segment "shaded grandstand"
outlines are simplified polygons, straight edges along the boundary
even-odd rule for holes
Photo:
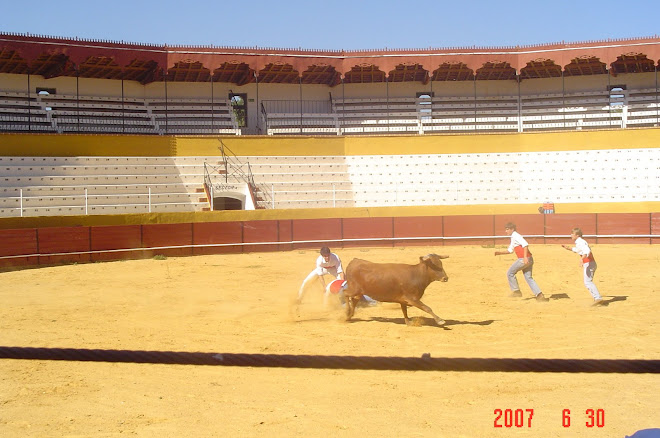
[[[660,119],[657,69],[660,58],[660,37],[509,47],[436,48],[377,51],[322,51],[239,47],[192,47],[162,46],[0,33],[0,132],[56,132],[237,135],[241,134],[298,135],[322,135],[526,132],[549,130],[574,130],[657,126]]]

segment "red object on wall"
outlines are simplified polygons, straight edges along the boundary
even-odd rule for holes
[[[651,218],[649,213],[599,213],[597,216],[597,234],[600,235],[651,234]],[[626,243],[649,244],[650,238],[641,237],[637,238],[623,237],[615,237],[611,238],[605,237],[598,237],[597,243]]]
[[[545,232],[546,235],[557,235],[561,237],[546,237],[545,244],[568,244],[572,243],[570,236],[572,228],[579,227],[582,229],[584,235],[596,235],[597,214],[593,213],[586,213],[584,214],[559,214],[545,215],[545,221],[546,225]]]
[[[418,237],[437,237],[440,239],[418,239],[395,241],[395,246],[417,246],[421,245],[428,246],[442,246],[444,243],[442,239],[443,235],[443,221],[442,217],[434,216],[426,217],[397,217],[393,218],[393,225],[394,233],[393,237],[397,238]]]
[[[342,219],[338,218],[333,218],[329,219],[310,219],[294,220],[292,224],[292,241],[319,241],[321,242],[299,243],[294,243],[293,248],[309,248],[318,249],[323,246],[328,246],[332,249],[334,247],[341,247],[342,229]]]
[[[494,216],[494,229],[495,235],[502,236],[506,236],[496,240],[496,245],[509,245],[510,241],[510,237],[505,234],[504,227],[506,223],[511,222],[515,224],[519,233],[524,236],[529,244],[535,243],[540,244],[544,243],[545,216],[540,214],[513,214],[511,215],[500,215]],[[542,237],[533,237],[535,234]]]
[[[33,254],[38,254],[38,242],[36,229],[31,228],[29,229],[20,229],[0,230],[0,257],[5,256],[11,256]],[[14,266],[37,265],[39,261],[37,256],[32,257],[0,258],[0,266],[4,267],[9,266]]]
[[[90,227],[56,227],[54,228],[42,228],[37,230],[37,236],[39,244],[39,252],[43,255],[39,259],[39,264],[72,263],[83,263],[88,262],[92,259],[89,253],[91,247],[90,236]],[[63,253],[69,252],[88,252],[84,254],[58,255],[48,256],[44,254]]]
[[[265,221],[247,221],[243,223],[243,240],[245,243],[254,242],[278,242],[278,220],[267,220]],[[280,248],[278,244],[263,244],[259,245],[246,245],[242,248],[244,252],[265,252],[276,251]]]
[[[126,249],[128,251],[118,251],[95,253],[91,254],[91,261],[101,261],[127,259],[138,259],[143,257],[142,250],[128,250],[142,247],[141,230],[141,225],[122,225],[118,226],[105,226],[91,227],[91,251]]]
[[[343,219],[343,239],[367,239],[371,238],[375,240],[345,241],[343,247],[359,247],[378,246],[383,247],[392,245],[391,240],[385,241],[379,239],[389,239],[393,237],[393,229],[392,218],[386,217],[370,217],[366,218],[347,218]]]
[[[150,258],[156,255],[174,256],[189,256],[193,254],[191,246],[192,244],[192,230],[193,228],[191,223],[183,223],[181,224],[148,224],[142,225],[142,247],[147,248],[170,246],[186,246],[182,248],[146,250],[142,253],[144,257]]]
[[[486,215],[464,216],[444,216],[444,231],[445,237],[480,236],[494,236],[494,219],[492,215]],[[494,245],[494,238],[475,238],[473,239],[445,239],[445,245]]]
[[[243,249],[241,244],[243,240],[243,229],[242,222],[220,222],[216,223],[193,223],[193,245],[200,245],[227,244],[238,244],[236,245],[211,246],[207,247],[193,248],[193,255],[236,253],[242,253]]]

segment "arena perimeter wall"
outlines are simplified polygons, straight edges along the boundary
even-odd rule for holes
[[[0,218],[0,266],[41,265],[68,262],[86,262],[151,257],[155,255],[178,256],[317,248],[325,243],[336,248],[359,246],[453,245],[457,244],[502,245],[508,243],[502,229],[505,222],[513,221],[531,243],[570,243],[569,234],[572,227],[579,225],[594,243],[660,243],[660,203],[656,202],[631,203],[563,204],[556,206],[557,214],[542,215],[537,212],[538,204],[312,209],[230,211],[92,216]],[[559,133],[486,135],[308,138],[266,137],[222,138],[223,143],[239,156],[268,155],[363,155],[549,151],[556,150],[588,150],[656,147],[660,142],[660,128],[649,129]],[[194,137],[40,135],[7,134],[0,136],[0,156],[219,156],[219,138]]]
[[[59,263],[88,262],[151,257],[158,255],[175,256],[292,250],[306,248],[317,248],[326,244],[334,248],[375,246],[448,245],[506,245],[508,241],[503,232],[505,222],[513,221],[531,243],[571,243],[569,236],[572,227],[581,226],[585,235],[598,236],[589,240],[595,243],[632,243],[645,244],[660,243],[660,213],[493,214],[457,215],[336,217],[344,211],[326,209],[326,217],[304,218],[304,210],[298,219],[234,219],[233,215],[201,214],[165,214],[31,218],[19,227],[0,230],[0,266],[42,265]],[[295,213],[289,210],[280,212],[282,216]],[[322,211],[313,212],[322,216]]]

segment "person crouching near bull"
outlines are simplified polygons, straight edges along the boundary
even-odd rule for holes
[[[580,256],[581,261],[580,263],[583,267],[583,278],[585,286],[594,299],[593,306],[603,305],[603,301],[598,289],[593,281],[597,265],[594,257],[589,245],[583,237],[583,233],[581,229],[576,227],[572,229],[571,236],[575,243],[575,247],[571,247],[567,245],[562,245],[563,248],[576,253]]]
[[[532,276],[533,267],[534,261],[527,242],[522,235],[516,231],[516,225],[510,222],[505,225],[505,233],[511,237],[510,244],[507,251],[495,251],[494,256],[509,254],[515,252],[517,259],[510,267],[507,272],[507,276],[510,288],[512,297],[523,297],[516,277],[517,272],[522,271],[526,281],[535,296],[537,301],[542,302],[550,301],[543,294]]]
[[[330,284],[326,285],[324,275],[330,275],[343,282],[339,296],[340,300],[343,304],[343,289],[345,286],[345,275],[343,271],[341,260],[337,254],[331,252],[327,246],[323,246],[320,251],[320,255],[316,261],[316,267],[304,280],[300,288],[296,302],[297,304],[301,304],[304,293],[308,284],[316,278],[318,278],[325,292],[324,297],[324,305],[328,305],[328,299],[331,292]],[[361,301],[368,305],[377,305],[378,302],[365,295]]]
[[[327,246],[325,246],[320,249],[320,255],[317,259],[315,268],[304,280],[298,292],[297,303],[300,304],[302,300],[305,290],[308,284],[316,279],[318,279],[322,286],[324,291],[326,290],[326,283],[324,279],[324,275],[330,275],[339,280],[345,280],[345,275],[343,271],[341,260],[337,254],[331,252]]]

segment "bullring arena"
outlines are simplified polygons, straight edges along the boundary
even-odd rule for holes
[[[133,46],[2,34],[0,42],[1,141],[0,252],[0,435],[5,436],[321,436],[622,436],[660,427],[658,297],[660,165],[657,70],[660,42],[655,39],[546,47],[549,58],[539,62],[535,49],[487,54],[460,53],[324,55],[327,62],[285,51],[272,63],[272,54],[212,52],[201,55]],[[441,254],[450,281],[431,283],[422,300],[447,322],[440,328],[428,314],[411,307],[412,325],[405,325],[398,303],[359,308],[349,323],[336,295],[324,306],[321,285],[311,284],[301,305],[294,300],[322,245],[328,245],[347,264],[353,259],[414,264],[426,253]],[[509,244],[503,225],[511,220],[528,240],[535,258],[534,277],[550,302],[537,302],[520,276],[523,298],[510,298],[505,274],[514,256],[493,256]],[[592,307],[577,257],[561,248],[575,225],[582,228],[599,262],[595,280],[605,305]]]

